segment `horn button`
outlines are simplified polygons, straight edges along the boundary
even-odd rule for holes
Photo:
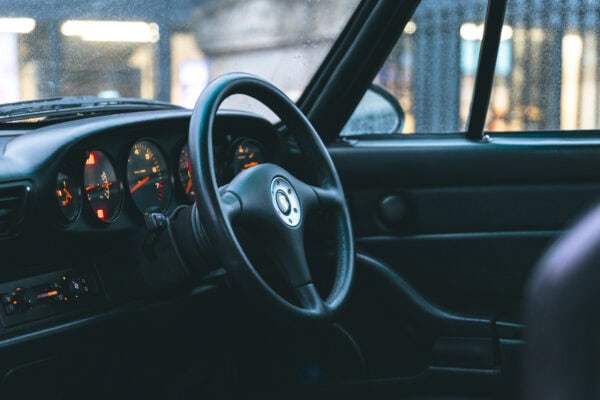
[[[291,227],[295,227],[300,223],[301,217],[301,212],[299,199],[297,194],[289,182],[285,179],[281,177],[276,177],[271,184],[271,196],[273,205],[277,214],[285,224]]]

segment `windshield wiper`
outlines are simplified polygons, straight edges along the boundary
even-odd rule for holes
[[[66,96],[37,100],[27,101],[5,104],[0,106],[0,122],[13,122],[23,120],[31,120],[39,118],[45,120],[59,118],[84,116],[90,114],[116,112],[126,112],[169,109],[182,109],[182,107],[161,101],[132,98],[102,98],[94,96]]]

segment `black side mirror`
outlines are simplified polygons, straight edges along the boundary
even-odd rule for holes
[[[372,83],[341,132],[341,136],[348,136],[370,134],[388,134],[401,133],[404,126],[405,118],[405,114],[397,99],[383,87]]]

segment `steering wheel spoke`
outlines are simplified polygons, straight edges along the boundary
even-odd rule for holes
[[[295,288],[295,294],[301,306],[305,309],[317,312],[318,313],[323,314],[327,312],[327,307],[326,305],[318,293],[316,288],[312,281],[308,283]]]
[[[223,214],[227,220],[231,223],[238,219],[242,214],[242,205],[239,199],[236,195],[228,191],[221,195],[220,203]]]
[[[345,205],[345,198],[342,191],[331,187],[326,187],[311,185],[297,179],[293,179],[293,183],[303,206],[308,213],[317,210],[341,210]]]
[[[314,192],[318,200],[318,204],[319,208],[329,210],[341,210],[345,205],[345,198],[343,192],[337,189],[329,187],[326,188],[317,186],[310,186]]]

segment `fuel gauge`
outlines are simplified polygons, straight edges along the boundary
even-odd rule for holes
[[[60,172],[58,173],[55,194],[61,211],[63,215],[68,222],[73,222],[79,215],[81,208],[81,204],[82,194],[80,186],[75,183],[67,174]]]

